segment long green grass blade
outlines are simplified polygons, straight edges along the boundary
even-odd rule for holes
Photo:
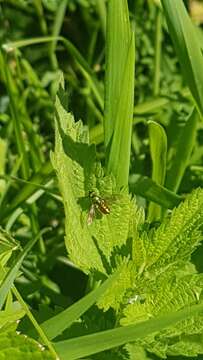
[[[151,179],[145,176],[137,175],[133,176],[131,176],[129,180],[129,184],[130,192],[134,194],[139,195],[143,197],[149,201],[152,201],[158,204],[164,208],[168,208],[171,209],[179,204],[184,198],[175,194],[174,192],[170,191],[166,188],[157,184]]]
[[[162,186],[164,185],[165,178],[166,172],[166,168],[167,146],[167,139],[165,131],[161,125],[153,121],[149,121],[149,135],[150,147],[150,151],[152,162],[152,180],[156,183]],[[149,203],[148,218],[149,222],[160,219],[161,215],[161,207],[154,203]]]
[[[1,309],[3,305],[7,295],[12,286],[15,279],[17,275],[23,260],[27,254],[37,241],[39,238],[47,229],[43,229],[38,235],[30,240],[27,244],[23,250],[16,259],[15,262],[6,275],[2,282],[0,286],[0,309]]]
[[[182,69],[182,73],[195,101],[197,107],[201,114],[203,114],[203,59],[198,37],[197,33],[188,15],[182,0],[175,1],[167,0],[161,0],[168,25],[169,31],[172,38],[175,49]]]
[[[62,0],[59,4],[55,17],[53,26],[52,35],[53,37],[57,38],[57,36],[59,36],[61,28],[63,23],[66,10],[68,2],[68,0]],[[53,68],[56,69],[58,68],[58,64],[57,59],[55,52],[57,44],[57,40],[53,41],[52,40],[50,47],[50,55]]]
[[[171,101],[171,99],[166,97],[158,97],[140,104],[137,104],[134,108],[134,115],[141,115],[155,113],[161,110],[162,108],[167,106]]]
[[[62,312],[41,324],[41,326],[44,331],[49,339],[53,339],[60,334],[66,329],[75,321],[96,302],[99,298],[109,287],[113,285],[113,283],[118,276],[118,272],[111,276],[99,287],[92,291],[87,295],[83,298]]]
[[[156,97],[159,94],[160,90],[160,86],[161,66],[161,52],[162,32],[162,13],[161,9],[157,6],[156,13],[157,11],[156,18],[156,27],[155,46],[155,50],[154,69],[154,77],[153,92]]]
[[[39,335],[41,340],[43,343],[50,351],[53,356],[54,360],[55,359],[57,358],[57,354],[54,348],[52,343],[49,340],[41,327],[36,320],[31,311],[30,308],[24,300],[15,286],[13,286],[12,291],[14,294],[16,298],[21,305],[25,312],[27,316],[33,325]]]
[[[46,19],[44,15],[44,10],[42,5],[42,1],[40,0],[33,0],[33,3],[36,13],[38,17],[38,21],[40,29],[42,33],[42,34],[46,36],[48,32],[47,26]]]
[[[134,36],[130,26],[128,9],[126,0],[116,1],[118,0],[110,0],[108,4],[107,19],[107,43],[106,66],[105,97],[104,128],[105,132],[106,160],[106,164],[107,172],[115,175],[117,181],[118,187],[127,186],[128,182],[130,155],[133,110],[134,88],[134,65],[135,59]]]
[[[199,115],[195,108],[190,115],[180,135],[178,143],[176,147],[176,153],[172,161],[171,167],[168,171],[166,181],[166,187],[172,191],[177,192],[179,187],[190,158],[192,150],[195,145],[195,141],[199,116]]]
[[[145,338],[146,336],[158,331],[158,332],[176,323],[187,319],[193,316],[198,315],[203,312],[203,304],[192,306],[180,311],[171,313],[163,316],[134,325],[131,325],[120,328],[105,331],[94,334],[54,343],[54,346],[60,357],[60,359],[64,360],[66,359],[73,360],[106,350],[118,346],[140,339]]]
[[[97,9],[97,13],[98,13],[100,19],[102,32],[104,37],[106,37],[106,7],[105,0],[97,0],[96,5]]]
[[[22,115],[20,112],[19,103],[18,101],[19,95],[17,87],[15,81],[13,80],[11,72],[6,60],[6,56],[3,56],[1,52],[0,54],[1,62],[4,69],[5,82],[9,96],[10,100],[10,107],[16,140],[17,147],[19,156],[22,156],[21,168],[22,172],[22,175],[26,180],[29,176],[29,163],[28,156],[26,150],[25,144],[23,138],[23,131],[24,129],[22,125]]]

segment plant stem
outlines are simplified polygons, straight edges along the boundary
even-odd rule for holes
[[[58,360],[58,355],[55,350],[52,344],[48,339],[46,335],[34,317],[28,306],[23,299],[15,286],[14,288],[13,286],[12,290],[17,299],[25,311],[28,317],[32,323],[39,335],[43,342],[47,347],[56,360],[57,358]]]

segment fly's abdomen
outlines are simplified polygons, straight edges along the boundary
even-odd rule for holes
[[[108,214],[110,213],[110,209],[107,204],[104,200],[101,200],[100,203],[97,203],[97,206],[101,213],[102,212],[104,214]]]

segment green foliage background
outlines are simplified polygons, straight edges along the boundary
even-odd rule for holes
[[[202,28],[192,21],[192,1],[96,0],[41,0],[25,1],[1,0],[0,4],[2,25],[0,31],[0,213],[1,228],[0,235],[0,358],[29,359],[110,359],[168,359],[203,358],[202,336],[203,332],[202,311],[202,225],[203,221],[202,158],[203,61],[202,56]],[[96,210],[92,225],[86,223],[92,202],[88,195],[91,190],[106,200],[110,208],[110,215],[105,215]]]

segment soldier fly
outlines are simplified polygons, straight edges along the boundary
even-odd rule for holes
[[[110,214],[110,209],[105,199],[104,199],[96,194],[95,192],[91,191],[89,193],[89,198],[90,198],[92,203],[88,214],[87,224],[90,225],[92,224],[93,219],[95,215],[96,210],[97,210],[102,214]]]

